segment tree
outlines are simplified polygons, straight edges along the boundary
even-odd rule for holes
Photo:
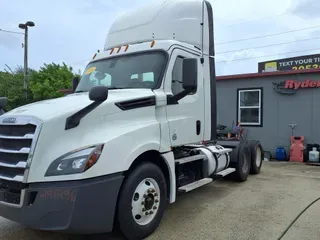
[[[14,74],[7,72],[0,72],[0,96],[4,96],[8,98],[8,103],[5,109],[7,111],[22,105],[26,103],[25,99],[24,99],[23,78],[23,74],[19,73],[20,74]]]
[[[72,80],[75,75],[72,71],[72,67],[68,67],[64,62],[62,65],[53,63],[49,64],[44,64],[44,67],[41,67],[39,71],[35,71],[29,74],[29,87],[34,101],[38,101],[42,100],[55,98],[63,96],[63,93],[60,92],[61,89],[70,89],[72,86]]]
[[[22,105],[24,105],[30,102],[30,101],[25,99],[24,94],[25,91],[23,85],[24,87],[24,71],[22,66],[18,65],[13,69],[7,65],[3,72],[0,71],[0,94],[1,98],[3,96],[7,97],[8,101],[7,105],[5,108],[6,111],[13,109]],[[28,93],[29,99],[33,100],[32,99],[31,93],[29,89],[28,88]],[[30,68],[28,70],[29,74],[30,74],[36,71]]]
[[[4,96],[8,98],[8,103],[5,109],[7,111],[26,104],[42,100],[50,99],[63,96],[63,93],[60,92],[61,89],[72,89],[72,79],[79,74],[74,74],[71,67],[69,67],[64,63],[61,65],[52,63],[50,64],[46,64],[37,71],[32,69],[28,69],[28,98],[26,101],[24,94],[24,75],[22,66],[18,66],[13,70],[7,64],[6,67],[7,67],[4,71],[0,72],[0,97]]]

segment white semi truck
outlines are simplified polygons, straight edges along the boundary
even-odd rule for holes
[[[174,203],[179,192],[188,192],[230,174],[236,180],[245,182],[249,173],[258,174],[262,163],[263,153],[260,141],[216,141],[217,123],[213,12],[210,2],[193,0],[188,1],[172,1],[155,4],[121,16],[112,25],[107,36],[103,52],[95,54],[85,70],[80,80],[74,79],[73,93],[61,98],[33,103],[8,112],[0,116],[0,216],[35,229],[83,234],[105,233],[118,228],[127,239],[143,239],[152,233],[158,226],[169,203]]]

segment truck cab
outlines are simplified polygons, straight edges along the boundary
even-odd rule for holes
[[[95,54],[86,68],[79,82],[74,81],[73,94],[60,98],[38,102],[17,108],[0,116],[0,183],[1,187],[0,202],[0,215],[35,229],[84,234],[111,232],[116,225],[127,239],[142,239],[152,233],[158,226],[168,204],[176,201],[177,192],[187,192],[232,173],[241,181],[245,181],[253,165],[256,173],[260,171],[262,154],[255,149],[263,149],[258,141],[252,146],[244,142],[236,143],[229,141],[226,148],[216,143],[216,92],[214,54],[213,15],[211,4],[206,1],[189,0],[185,1],[168,1],[154,4],[119,17],[112,25],[107,36],[103,52]],[[253,157],[260,157],[260,161],[252,161]]]

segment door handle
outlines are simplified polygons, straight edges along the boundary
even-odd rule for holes
[[[197,135],[200,135],[201,131],[201,121],[199,120],[197,120],[196,125],[196,131]]]

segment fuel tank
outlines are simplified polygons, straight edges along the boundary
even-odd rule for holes
[[[224,148],[223,146],[217,145],[211,145],[207,146],[203,145],[198,145],[198,146],[195,150],[199,151],[207,157],[208,161],[208,175],[210,176],[225,169],[229,167],[230,161],[230,154],[233,150],[229,148]]]

